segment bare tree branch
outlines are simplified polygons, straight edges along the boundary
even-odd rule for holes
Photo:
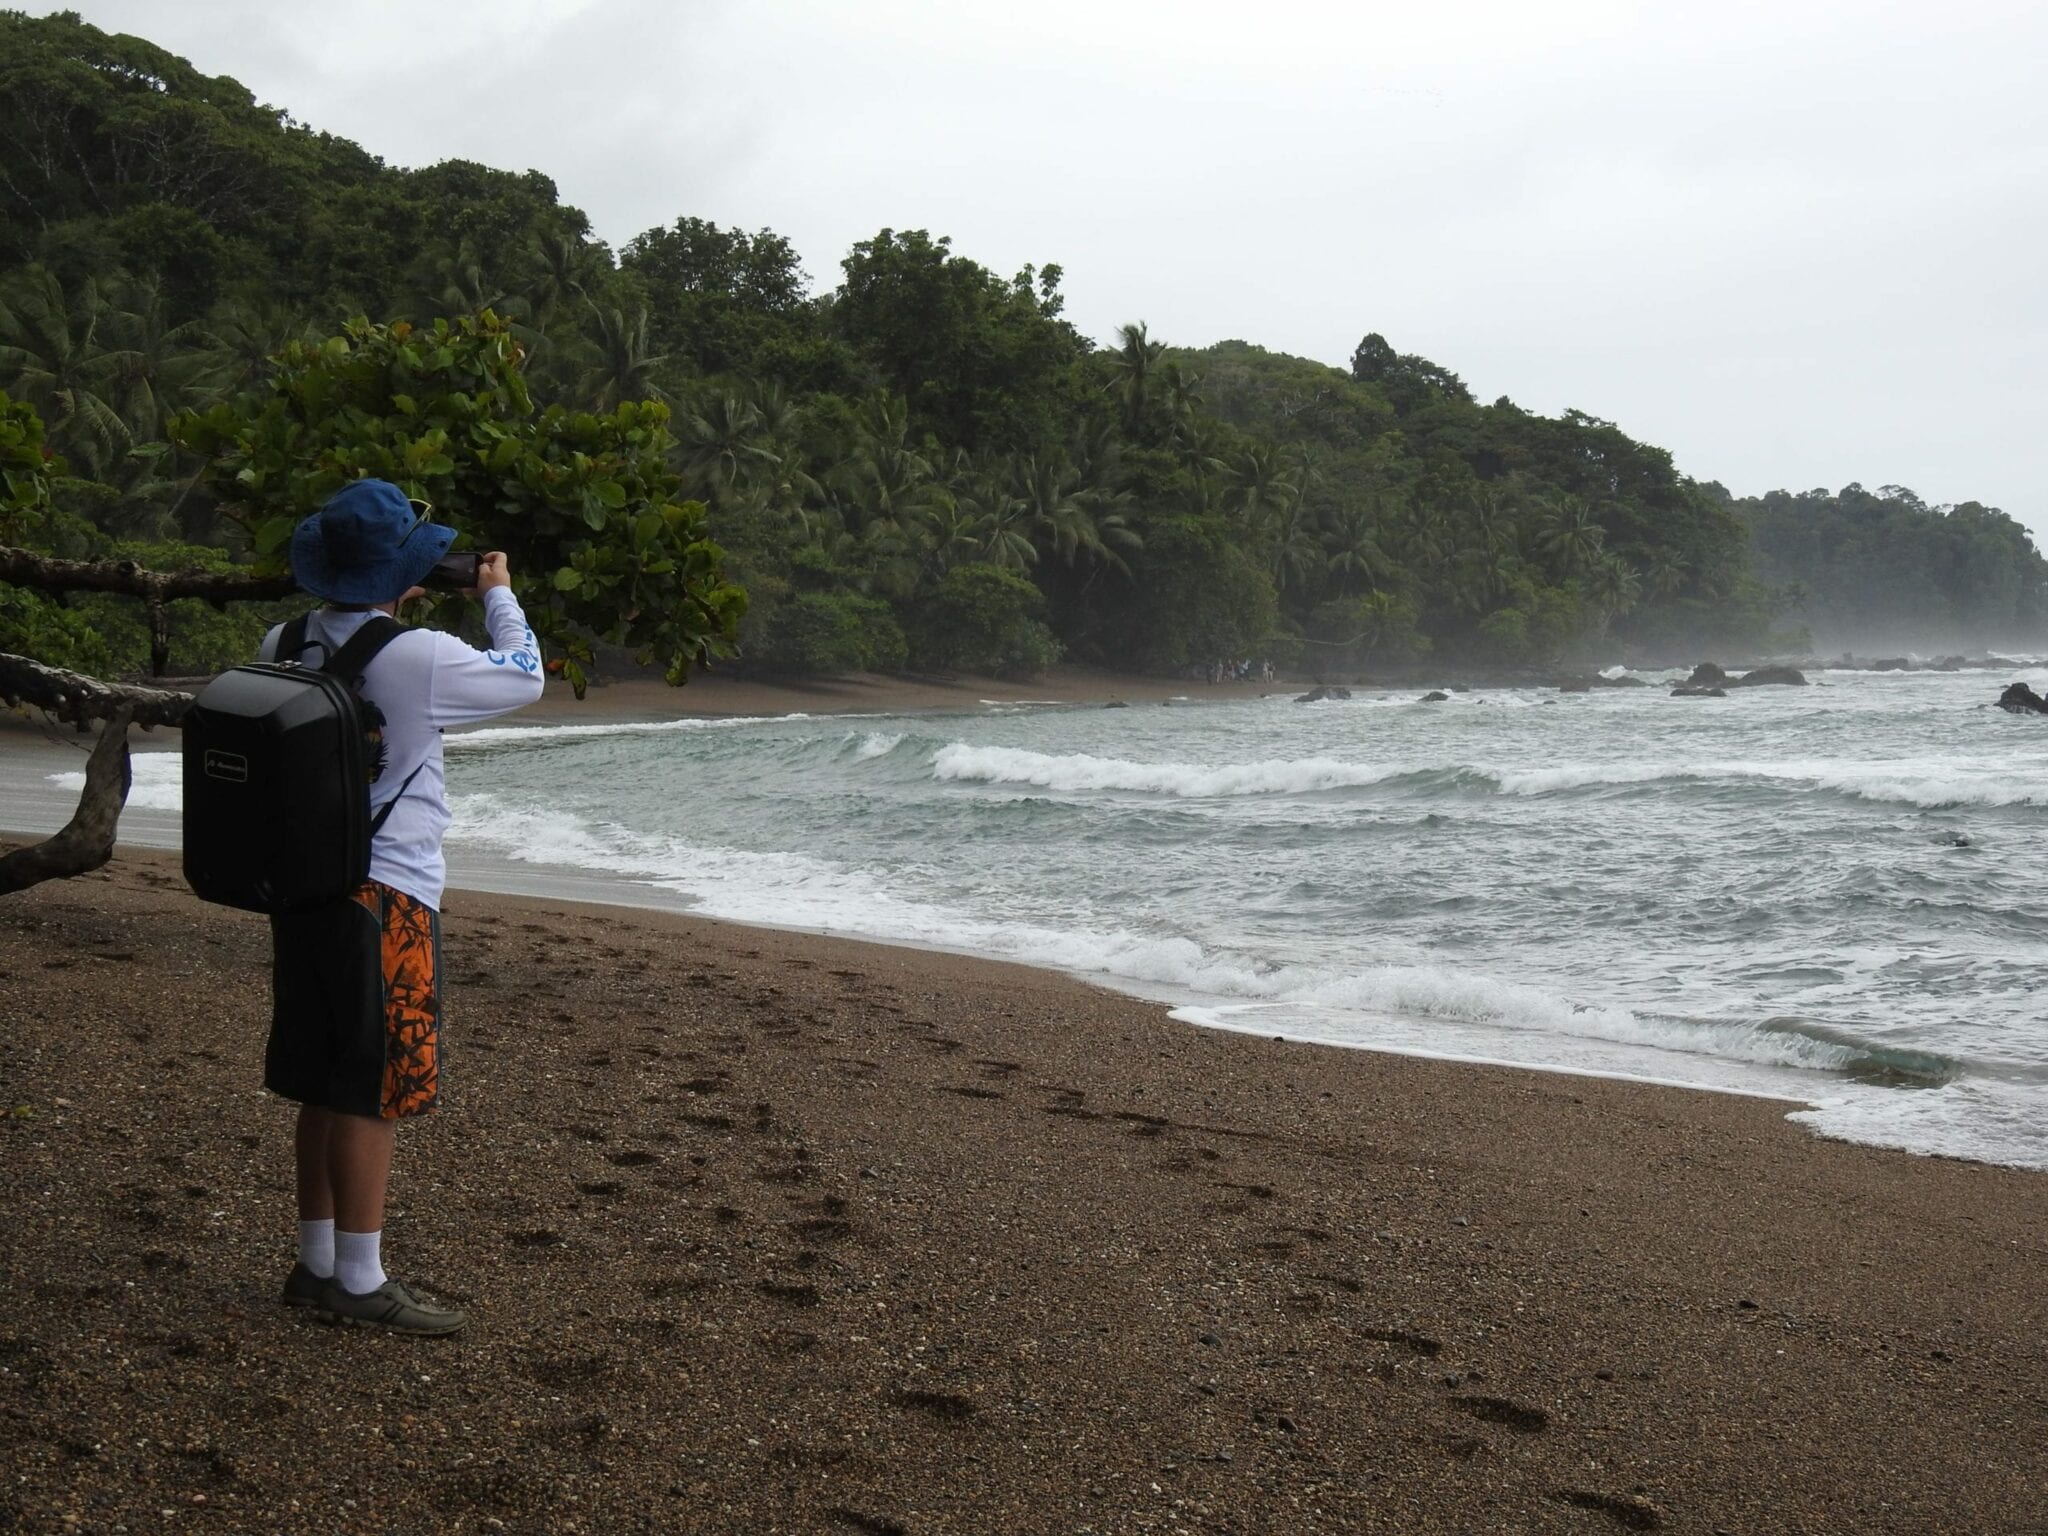
[[[74,876],[103,866],[112,855],[117,824],[132,782],[126,735],[132,719],[125,705],[112,711],[87,762],[85,788],[78,808],[65,828],[50,838],[0,856],[0,895],[21,890],[48,879]]]
[[[148,570],[130,561],[80,561],[55,558],[14,547],[0,546],[0,581],[45,592],[84,591],[114,592],[157,602],[196,597],[219,604],[230,601],[275,599],[296,591],[296,584],[288,574],[260,575],[241,570],[163,572]]]
[[[108,720],[123,712],[134,724],[178,726],[193,699],[190,693],[110,683],[12,654],[0,653],[0,701],[12,705],[31,704],[66,722],[80,725],[93,720]]]

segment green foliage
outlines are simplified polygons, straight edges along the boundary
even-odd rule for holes
[[[1178,672],[1222,660],[1258,657],[1280,626],[1277,599],[1270,576],[1218,518],[1177,517],[1148,527],[1145,546],[1134,565],[1135,599],[1121,624],[1121,648],[1138,666],[1155,672]]]
[[[527,613],[545,643],[568,658],[569,677],[581,685],[590,635],[658,658],[672,684],[730,640],[745,599],[721,577],[719,548],[703,536],[703,505],[682,499],[665,455],[671,444],[665,407],[630,402],[602,415],[550,406],[536,413],[519,369],[520,349],[507,324],[487,313],[425,328],[352,321],[343,336],[287,346],[268,393],[175,419],[172,440],[206,460],[206,477],[260,560],[277,561],[294,526],[345,482],[368,475],[389,479],[432,506],[476,547],[508,551]]]
[[[1948,646],[2011,644],[2035,639],[2048,618],[2048,567],[2021,526],[2004,513],[1971,501],[1952,508],[1931,507],[1905,487],[1887,486],[1873,493],[1854,483],[1838,492],[1773,493],[1735,508],[1750,527],[1758,580],[1784,588],[1789,602],[1824,643]]]
[[[925,230],[884,231],[856,245],[844,261],[844,281],[830,308],[833,328],[861,359],[876,369],[885,387],[908,401],[914,426],[948,445],[972,451],[1023,452],[1064,440],[1082,392],[1079,364],[1087,345],[1060,316],[1059,267],[1027,268],[1007,284],[973,261],[951,254],[949,237],[933,240]]]
[[[620,268],[640,280],[653,321],[653,347],[700,375],[734,375],[779,382],[801,389],[837,388],[853,378],[853,360],[843,346],[825,333],[821,309],[808,296],[809,281],[787,239],[767,229],[751,234],[693,218],[680,218],[672,227],[647,231],[628,242],[620,254]]]
[[[1342,369],[1235,341],[1181,350],[1134,321],[1098,350],[1063,318],[1057,265],[1001,278],[926,231],[884,229],[846,254],[837,291],[816,298],[785,237],[680,216],[610,252],[546,175],[455,160],[408,171],[303,125],[142,39],[104,34],[71,15],[0,14],[0,110],[11,148],[0,190],[0,386],[38,409],[69,477],[22,459],[0,407],[0,460],[52,486],[32,520],[11,490],[0,517],[44,549],[93,554],[127,541],[211,546],[274,563],[290,524],[348,476],[383,473],[434,504],[474,545],[507,548],[537,626],[579,677],[597,638],[658,656],[671,675],[731,641],[741,606],[718,549],[759,602],[739,633],[746,661],[783,668],[889,667],[916,652],[1029,670],[1051,654],[1172,671],[1250,656],[1368,669],[1435,655],[1516,666],[1567,656],[1683,660],[1772,644],[1783,608],[1833,636],[1879,618],[1964,643],[2037,641],[2048,616],[2048,569],[2012,520],[1978,505],[1931,509],[1897,488],[1735,501],[1600,417],[1479,404],[1455,372],[1371,332]],[[16,594],[9,623],[65,655],[131,653],[131,631]],[[982,598],[1044,601],[992,640],[985,615],[956,596],[993,569],[1008,578]],[[238,640],[195,612],[175,654],[199,658]]]
[[[995,565],[970,563],[952,567],[918,602],[914,616],[912,656],[919,665],[1011,677],[1034,677],[1059,660],[1061,646],[1039,618],[1045,599],[1033,584],[1013,571]]]
[[[1369,668],[1375,663],[1403,663],[1429,651],[1432,643],[1418,631],[1418,612],[1411,598],[1384,591],[1337,599],[1319,605],[1310,616],[1310,644],[1301,647],[1304,660],[1319,673]],[[1482,629],[1503,616],[1497,612],[1482,623]]]
[[[44,423],[33,407],[0,391],[0,542],[19,543],[33,537],[42,525],[50,501],[52,476],[63,473],[64,464],[45,443]]]
[[[31,657],[50,665],[101,676],[121,669],[125,658],[98,628],[95,615],[66,606],[41,594],[0,583],[0,652]]]
[[[223,608],[200,599],[180,599],[166,604],[166,632],[170,643],[164,671],[174,677],[204,676],[251,659],[268,627],[306,609],[306,600],[299,598],[267,603],[239,603]],[[133,598],[115,594],[86,593],[69,598],[70,608],[101,642],[107,659],[98,665],[116,674],[144,674],[148,669],[151,651],[148,617],[144,605]],[[232,571],[235,565],[222,550],[174,542],[125,541],[94,549],[95,558],[132,561],[144,569],[163,572]]]
[[[770,670],[794,673],[827,674],[854,671],[893,671],[903,666],[907,653],[906,639],[889,606],[880,600],[844,593],[808,592],[775,605],[766,616],[749,651],[752,660]]]

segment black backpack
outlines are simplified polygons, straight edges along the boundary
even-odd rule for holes
[[[370,786],[383,769],[382,713],[359,692],[362,673],[377,653],[406,630],[394,618],[374,616],[317,669],[295,661],[307,648],[307,615],[288,623],[277,646],[278,662],[237,666],[217,676],[199,693],[183,719],[183,865],[187,882],[203,900],[271,915],[301,912],[347,898],[367,880],[371,841],[397,803],[397,795],[373,819],[369,809]]]

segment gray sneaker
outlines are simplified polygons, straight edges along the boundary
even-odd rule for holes
[[[326,1282],[320,1305],[325,1315],[342,1325],[378,1327],[405,1334],[431,1336],[454,1334],[467,1324],[466,1314],[459,1310],[439,1307],[421,1299],[400,1281],[388,1279],[382,1286],[366,1294],[348,1293],[338,1282]]]
[[[280,1299],[283,1305],[296,1308],[317,1307],[325,1304],[327,1290],[331,1282],[315,1275],[301,1263],[295,1263],[284,1284]]]

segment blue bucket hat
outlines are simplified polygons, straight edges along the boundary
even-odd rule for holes
[[[332,603],[372,605],[394,600],[419,583],[447,551],[457,535],[452,528],[430,523],[424,505],[416,506],[397,485],[380,479],[361,479],[344,486],[294,529],[290,546],[290,567],[300,587]]]

